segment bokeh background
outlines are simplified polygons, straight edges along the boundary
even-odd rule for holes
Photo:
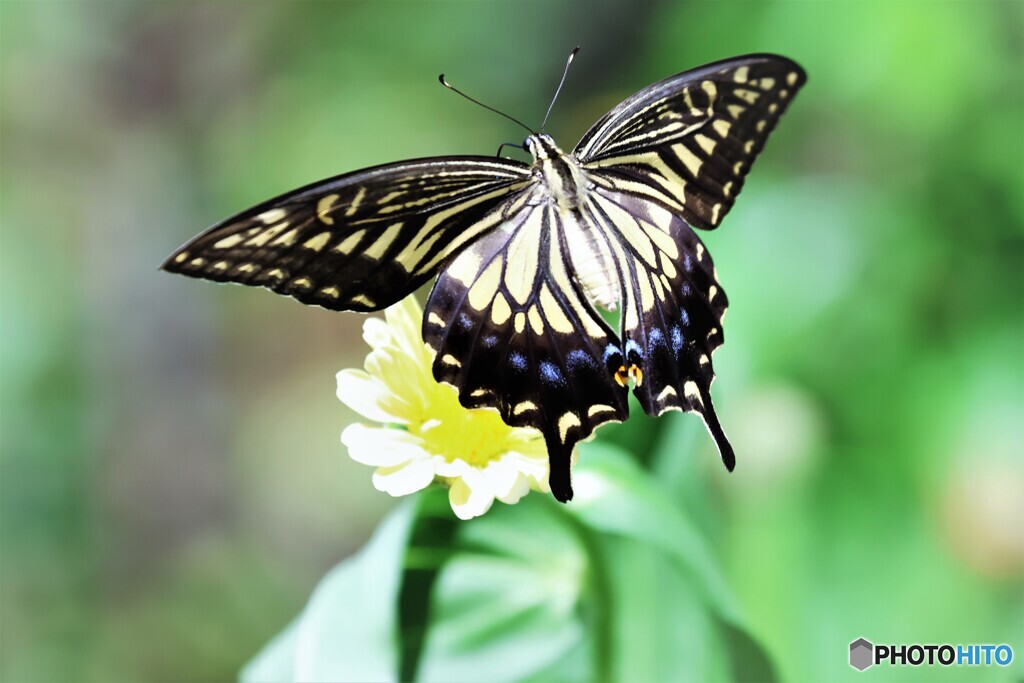
[[[1017,651],[1012,669],[942,671],[945,678],[1010,680],[1020,676],[1024,647],[1024,6],[1019,2],[343,3],[313,2],[0,2],[2,391],[0,677],[6,681],[227,680],[298,612],[321,575],[364,543],[393,501],[370,486],[370,470],[349,460],[337,436],[354,417],[334,397],[334,372],[362,363],[361,317],[310,309],[261,291],[202,283],[157,272],[157,264],[179,244],[224,216],[320,177],[403,158],[458,153],[488,154],[523,132],[441,89],[436,74],[514,116],[539,123],[570,47],[583,46],[548,130],[568,147],[610,106],[653,80],[717,59],[761,50],[783,53],[804,65],[810,80],[775,133],[723,228],[705,237],[731,301],[726,344],[716,357],[716,401],[740,459],[736,473],[725,476],[697,418],[675,414],[605,437],[630,447],[702,529],[752,626],[786,680],[834,680],[861,676],[846,665],[846,645],[860,635],[878,642],[1007,642]],[[871,674],[925,680],[937,672],[926,669]],[[676,451],[646,447],[670,437],[680,444]]]

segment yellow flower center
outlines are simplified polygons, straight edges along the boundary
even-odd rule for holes
[[[500,458],[508,449],[507,439],[512,429],[504,423],[495,411],[479,409],[468,410],[459,404],[456,392],[450,386],[438,386],[437,394],[431,402],[431,418],[417,424],[409,424],[409,431],[421,437],[426,449],[431,453],[442,456],[450,463],[460,458],[473,466],[483,468],[489,462]]]

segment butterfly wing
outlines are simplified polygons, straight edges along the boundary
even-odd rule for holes
[[[574,153],[587,170],[607,174],[624,187],[653,198],[680,214],[691,226],[707,229],[717,227],[732,207],[753,162],[791,100],[807,79],[801,67],[791,60],[777,55],[751,55],[718,62],[673,76],[637,92],[600,119],[581,140]]]
[[[530,182],[530,167],[517,161],[484,157],[446,157],[410,161],[362,170],[309,185],[266,202],[217,224],[179,249],[162,265],[165,270],[203,279],[265,287],[300,301],[334,310],[376,311],[406,296],[432,277],[452,256],[501,222],[501,205]]]
[[[633,368],[634,392],[646,413],[655,417],[671,409],[700,413],[716,442],[726,467],[731,470],[735,461],[732,449],[720,425],[711,400],[710,389],[714,376],[711,358],[714,351],[723,342],[722,323],[728,301],[717,280],[713,262],[695,233],[686,222],[657,202],[599,184],[590,194],[584,209],[585,215],[602,231],[618,265],[622,287],[621,339],[625,366]]]
[[[457,387],[462,405],[472,408],[495,407],[508,425],[537,427],[545,437],[551,464],[550,482],[553,496],[563,502],[571,499],[570,460],[574,446],[603,422],[624,420],[628,414],[626,389],[614,379],[616,369],[622,366],[622,354],[615,333],[593,309],[573,276],[569,251],[570,216],[558,211],[552,203],[535,199],[542,192],[526,193],[511,207],[503,225],[462,252],[440,276],[428,300],[423,330],[425,342],[435,350],[434,378]]]
[[[621,341],[627,367],[636,367],[634,392],[647,413],[654,416],[673,409],[700,413],[730,470],[735,457],[714,411],[709,388],[714,378],[711,355],[723,341],[722,322],[728,301],[717,279],[712,261],[691,227],[716,228],[732,206],[754,161],[793,96],[807,79],[802,69],[789,59],[771,55],[752,55],[719,62],[674,76],[640,91],[609,112],[585,135],[574,152],[594,185],[584,209],[590,221],[601,228],[618,264],[622,297]]]

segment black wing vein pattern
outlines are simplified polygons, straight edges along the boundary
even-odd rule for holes
[[[714,263],[693,230],[681,219],[655,202],[625,193],[596,190],[589,197],[586,209],[591,221],[611,244],[620,273],[622,310],[620,335],[626,366],[639,369],[634,375],[634,393],[647,414],[657,416],[669,410],[696,412],[702,416],[718,447],[724,463],[731,470],[734,465],[733,451],[720,425],[711,400],[710,388],[714,378],[711,355],[723,343],[722,322],[729,301],[717,280]]]
[[[722,321],[728,303],[711,259],[692,228],[716,228],[734,204],[749,169],[790,100],[806,79],[801,68],[784,58],[754,55],[708,66],[667,79],[642,91],[611,111],[586,134],[574,153],[592,185],[583,206],[566,211],[553,196],[525,197],[522,214],[460,256],[436,284],[428,304],[423,336],[436,351],[435,378],[456,386],[466,407],[496,407],[507,424],[537,426],[545,436],[551,460],[551,487],[556,499],[566,500],[572,497],[569,466],[572,448],[604,421],[626,418],[625,373],[634,381],[634,392],[646,412],[654,416],[673,409],[700,413],[730,470],[736,460],[711,403],[712,353],[723,342]],[[569,244],[604,244],[612,255],[622,303],[620,334],[614,335],[592,308],[579,279],[586,265],[574,263]]]
[[[521,162],[487,157],[443,157],[387,165],[343,175],[290,192],[221,222],[178,249],[163,265],[164,270],[216,281],[261,286],[308,304],[335,310],[373,311],[397,302],[433,277],[455,253],[499,224],[506,200],[530,182],[530,168]]]
[[[601,175],[620,188],[628,188],[658,201],[681,216],[691,226],[704,229],[716,228],[732,207],[743,186],[746,175],[791,100],[807,78],[801,68],[792,61],[775,55],[753,55],[716,63],[666,79],[640,91],[609,112],[584,135],[575,152],[586,170]]]
[[[551,464],[550,483],[554,496],[563,502],[571,498],[570,461],[575,444],[589,436],[602,422],[624,420],[628,414],[625,387],[615,381],[615,372],[622,364],[622,353],[615,333],[592,307],[574,277],[569,253],[570,231],[576,229],[555,206],[525,193],[506,224],[463,251],[440,276],[428,300],[423,330],[425,342],[435,350],[434,375],[438,380],[455,386],[465,407],[495,407],[508,425],[538,427],[545,439]]]

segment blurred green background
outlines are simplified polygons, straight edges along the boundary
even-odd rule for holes
[[[370,470],[349,460],[337,435],[354,417],[334,397],[334,372],[362,363],[361,316],[307,308],[263,292],[201,283],[156,272],[165,255],[209,224],[287,189],[359,167],[407,158],[458,153],[489,154],[522,131],[440,88],[439,72],[470,94],[529,122],[539,122],[570,47],[583,46],[548,129],[567,148],[614,103],[650,82],[709,61],[750,52],[777,51],[803,64],[810,80],[772,138],[722,230],[704,237],[732,303],[714,393],[740,465],[726,476],[697,418],[675,414],[598,434],[630,447],[702,529],[755,632],[787,681],[856,679],[846,662],[847,643],[861,635],[877,642],[1007,642],[1017,654],[1012,668],[941,671],[944,680],[1019,679],[1024,642],[1024,8],[1022,2],[650,3],[6,2],[0,3],[1,102],[0,481],[0,678],[6,681],[227,680],[297,613],[323,573],[363,544],[393,501],[370,486]],[[935,669],[871,671],[872,676],[927,680]]]

